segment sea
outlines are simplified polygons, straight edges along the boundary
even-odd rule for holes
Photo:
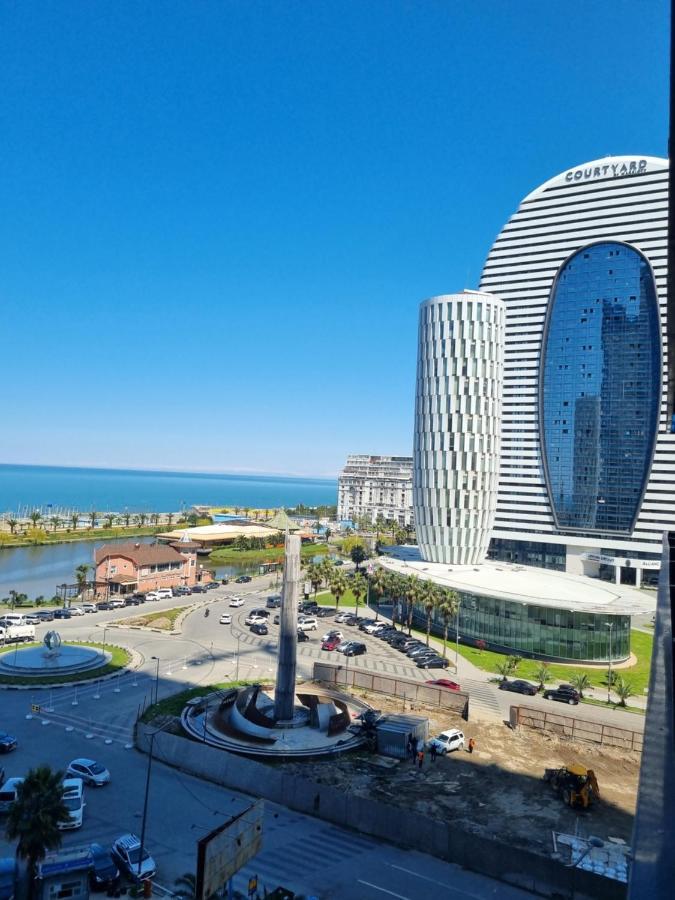
[[[194,505],[233,506],[256,508],[294,507],[300,503],[310,506],[337,503],[337,481],[330,479],[286,477],[266,475],[212,474],[201,473],[19,465],[2,464],[0,468],[0,512],[26,515],[35,508],[44,515],[59,514],[67,510],[107,512],[176,512]]]

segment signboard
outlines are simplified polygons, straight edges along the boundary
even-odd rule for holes
[[[650,560],[630,559],[598,553],[590,552],[586,552],[581,555],[581,559],[596,562],[606,565],[620,566],[654,570],[660,569],[661,564],[660,560]]]
[[[40,705],[36,704],[32,704],[31,707],[31,711],[34,713],[40,713]]]
[[[261,850],[264,814],[264,802],[258,799],[254,804],[208,834],[198,842],[197,871],[195,900],[207,900],[219,890]]]

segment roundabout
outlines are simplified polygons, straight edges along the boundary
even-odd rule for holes
[[[45,634],[42,644],[34,644],[21,648],[17,645],[0,653],[0,680],[5,687],[44,686],[56,686],[78,680],[87,681],[122,672],[133,657],[129,650],[111,645],[104,646],[82,642],[64,644],[58,632],[51,630]]]

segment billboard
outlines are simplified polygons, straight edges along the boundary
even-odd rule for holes
[[[224,824],[215,829],[198,842],[197,874],[195,900],[207,900],[225,885],[246,863],[261,851],[264,814],[264,801],[258,800]]]

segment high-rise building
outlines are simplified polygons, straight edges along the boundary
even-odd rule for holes
[[[611,157],[562,172],[528,195],[498,236],[487,258],[479,287],[500,297],[506,306],[505,358],[499,491],[490,556],[495,559],[551,568],[634,584],[657,579],[663,532],[675,527],[675,437],[667,412],[666,340],[667,216],[668,161],[660,158]]]
[[[495,513],[498,486],[504,332],[504,303],[493,295],[472,291],[434,297],[421,304],[419,318],[414,447],[413,501],[418,542],[424,559],[437,563],[467,565],[481,563],[486,555]]]
[[[413,525],[412,496],[412,457],[361,455],[349,455],[345,466],[338,478],[338,494],[337,515],[338,521],[354,521],[364,517],[375,523],[380,516],[385,520],[395,522],[405,528]]]

